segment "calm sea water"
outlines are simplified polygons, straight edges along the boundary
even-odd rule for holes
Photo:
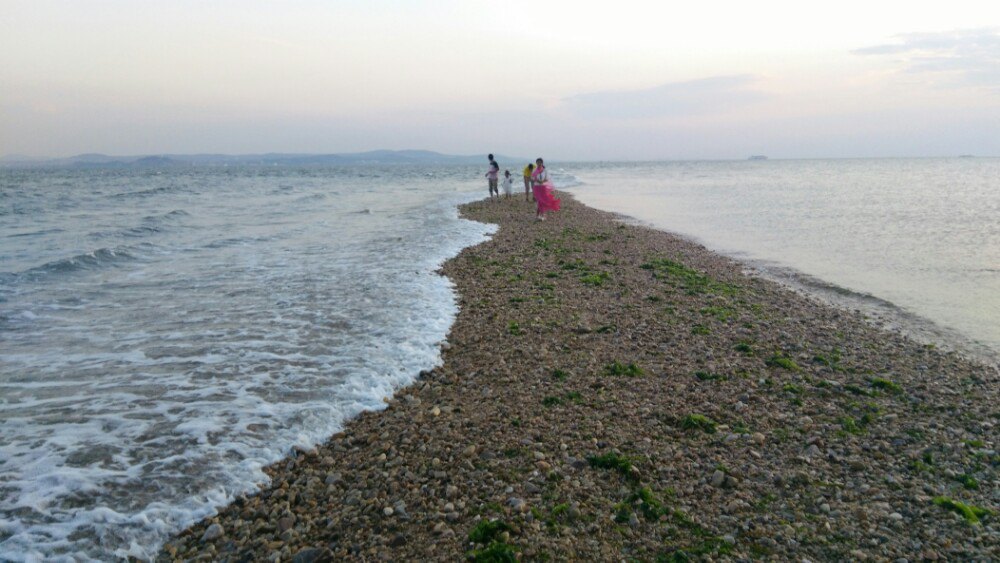
[[[584,203],[629,215],[654,226],[687,235],[712,248],[751,262],[763,272],[847,306],[859,308],[920,339],[943,342],[992,363],[1000,356],[1000,158],[944,158],[940,159],[895,159],[687,162],[632,164],[586,164],[567,166],[584,184],[571,189]]]
[[[456,205],[486,194],[478,167],[365,167],[320,169],[0,171],[0,560],[109,559],[126,555],[150,556],[169,534],[265,479],[260,468],[285,456],[294,445],[312,445],[338,430],[347,416],[383,406],[382,398],[439,362],[438,348],[457,312],[450,281],[434,272],[441,262],[489,234],[493,227],[458,219]]]

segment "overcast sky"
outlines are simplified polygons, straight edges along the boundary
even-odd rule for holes
[[[85,152],[116,154],[301,152],[318,153],[415,148],[458,154],[496,153],[568,159],[625,159],[741,158],[764,153],[773,158],[1000,155],[1000,2],[952,0],[945,2],[854,0],[831,2],[712,1],[678,2],[618,0],[614,2],[427,0],[287,0],[282,2],[158,0],[0,1],[0,154],[64,156]]]

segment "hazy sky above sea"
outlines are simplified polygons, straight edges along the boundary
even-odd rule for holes
[[[434,0],[155,1],[151,0],[25,1],[0,0],[0,155],[66,156],[86,151],[114,154],[303,152],[318,153],[417,148],[456,154],[497,153],[568,160],[730,158],[767,153],[771,158],[1000,155],[1000,1],[723,1],[675,2],[619,0],[615,2]]]

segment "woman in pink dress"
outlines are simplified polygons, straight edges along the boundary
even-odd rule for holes
[[[560,208],[560,200],[555,197],[554,192],[554,187],[545,167],[542,158],[537,158],[535,167],[531,175],[532,188],[533,194],[537,204],[536,216],[538,220],[544,220],[546,212],[553,211],[558,211]]]

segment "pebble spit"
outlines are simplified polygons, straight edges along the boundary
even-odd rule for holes
[[[385,411],[364,413],[317,449],[295,451],[268,470],[271,482],[176,536],[158,555],[161,561],[513,560],[912,561],[1000,559],[1000,438],[1000,378],[997,367],[979,364],[872,326],[858,312],[836,309],[746,272],[742,265],[668,233],[633,225],[562,195],[563,209],[542,223],[534,219],[533,205],[520,199],[475,202],[462,207],[465,218],[501,225],[493,240],[465,250],[441,268],[456,285],[461,311],[442,350],[444,363],[389,399]]]

